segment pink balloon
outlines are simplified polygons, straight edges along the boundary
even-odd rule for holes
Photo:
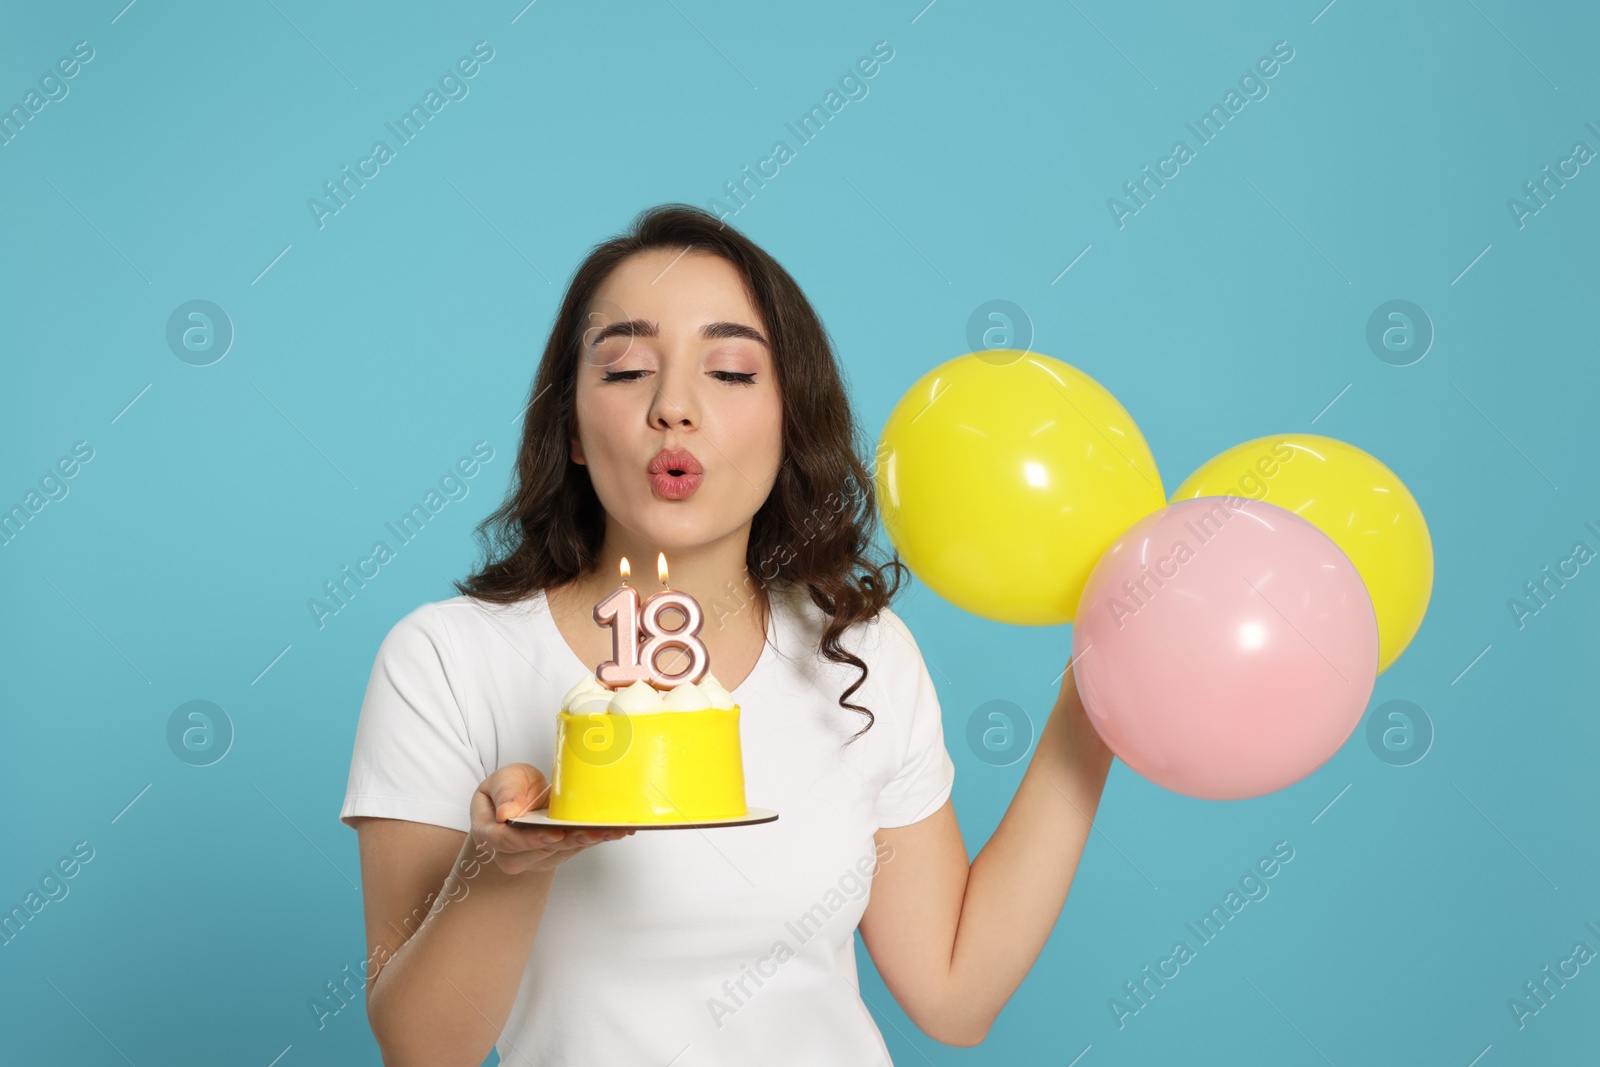
[[[1230,496],[1189,498],[1144,517],[1106,550],[1092,570],[1076,609],[1072,646],[1076,684],[1091,722],[1112,751],[1139,775],[1179,794],[1208,799],[1242,799],[1279,790],[1307,776],[1332,756],[1358,725],[1374,687],[1379,653],[1377,620],[1362,576],[1336,543],[1310,522],[1279,506]]]

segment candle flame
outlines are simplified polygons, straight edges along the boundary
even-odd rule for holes
[[[631,574],[629,563],[627,559],[624,555],[621,559],[619,570],[622,579],[625,583]]]
[[[663,585],[667,585],[668,571],[664,551],[658,554],[658,576]]]

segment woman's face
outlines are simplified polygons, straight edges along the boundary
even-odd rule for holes
[[[594,489],[609,518],[649,545],[665,548],[702,546],[746,529],[773,486],[782,457],[782,411],[768,329],[746,294],[742,276],[734,266],[716,255],[661,250],[636,254],[617,267],[594,295],[585,324],[576,387],[576,436],[571,445],[572,460],[587,465]],[[691,455],[657,464],[671,470],[651,471],[663,449],[684,449]]]

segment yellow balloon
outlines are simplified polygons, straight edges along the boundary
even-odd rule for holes
[[[1313,434],[1293,433],[1258,438],[1230,448],[1202,465],[1174,492],[1172,500],[1233,494],[1281,506],[1314,524],[1346,553],[1364,580],[1376,611],[1380,639],[1379,673],[1388,668],[1411,641],[1420,626],[1430,599],[1434,565],[1431,540],[1421,509],[1403,482],[1384,464],[1365,451],[1336,439]]]
[[[889,538],[912,571],[945,600],[982,617],[1023,626],[1070,623],[1091,569],[1111,543],[1137,521],[1167,504],[1154,459],[1137,425],[1112,394],[1078,368],[1039,353],[999,349],[970,353],[945,362],[919,379],[894,407],[880,439],[874,474],[878,506]]]

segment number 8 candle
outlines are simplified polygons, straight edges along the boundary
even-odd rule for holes
[[[658,689],[668,689],[681,683],[699,681],[709,669],[709,653],[697,635],[703,624],[703,612],[691,594],[666,588],[667,566],[663,552],[658,555],[658,573],[664,589],[640,603],[636,590],[627,581],[630,571],[625,556],[621,561],[622,584],[593,608],[597,624],[612,627],[613,658],[597,666],[596,679],[615,690],[643,679]],[[654,660],[668,648],[680,648],[691,659],[687,668],[675,675],[658,670]],[[671,631],[660,626],[661,613],[672,608],[684,615],[683,625]]]

